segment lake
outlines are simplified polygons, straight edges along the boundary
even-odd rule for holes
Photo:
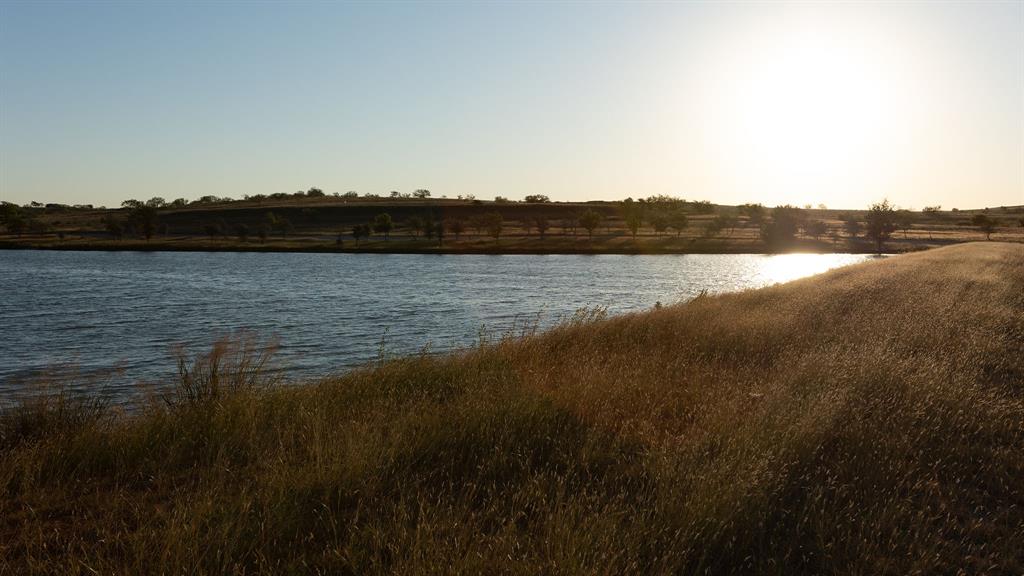
[[[200,352],[218,338],[242,328],[281,342],[276,359],[291,379],[311,378],[339,372],[378,358],[382,345],[388,355],[471,346],[482,332],[497,336],[514,325],[538,321],[543,328],[583,307],[605,307],[613,315],[691,299],[704,290],[715,293],[753,288],[803,277],[864,260],[871,256],[842,254],[742,255],[437,255],[8,251],[0,251],[0,400],[10,400],[42,371],[93,373],[118,370],[102,379],[104,392],[127,399],[143,382],[158,382],[176,373],[171,349],[181,344]]]

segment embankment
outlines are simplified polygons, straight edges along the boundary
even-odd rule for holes
[[[500,342],[451,357],[403,358],[327,381],[287,388],[265,384],[252,363],[239,367],[223,358],[215,380],[202,360],[171,403],[156,403],[127,418],[67,398],[10,408],[0,421],[0,572],[87,574],[364,573],[796,574],[1021,573],[1024,565],[1024,245],[979,242],[889,258],[766,289],[695,300],[687,304],[599,321],[583,317],[542,335]]]

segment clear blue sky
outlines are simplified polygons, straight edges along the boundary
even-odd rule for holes
[[[118,205],[124,198],[223,196],[294,191],[317,185],[328,192],[430,189],[437,195],[474,194],[482,198],[543,193],[559,200],[606,199],[664,194],[722,202],[809,203],[855,208],[886,196],[903,207],[1024,204],[1024,2],[827,4],[661,3],[500,3],[173,3],[0,3],[0,200]]]

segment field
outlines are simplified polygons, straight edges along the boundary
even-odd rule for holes
[[[338,378],[291,387],[275,386],[261,369],[263,358],[242,340],[182,365],[183,375],[170,397],[152,400],[129,414],[66,395],[46,396],[7,408],[0,419],[0,573],[121,574],[421,574],[425,573],[710,574],[1020,574],[1024,561],[1024,245],[981,241],[872,261],[792,283],[606,319],[592,310],[548,332],[501,339],[455,355],[388,359]]]
[[[623,204],[616,202],[560,203],[488,202],[455,200],[349,200],[327,197],[197,204],[181,208],[162,208],[155,212],[151,239],[126,229],[118,238],[107,230],[107,222],[114,221],[127,228],[131,220],[130,211],[59,208],[24,209],[37,225],[14,235],[10,230],[0,231],[0,248],[40,248],[74,250],[156,250],[432,253],[648,253],[759,253],[778,250],[762,241],[759,225],[738,207],[700,203],[682,203],[683,209],[647,203],[635,236],[625,220]],[[890,253],[907,252],[984,239],[1006,242],[1024,242],[1024,206],[994,208],[985,213],[997,224],[989,236],[970,221],[983,211],[912,212],[912,224],[894,232],[883,248]],[[864,210],[805,209],[805,217],[824,226],[818,234],[799,233],[784,251],[868,253],[878,248],[862,234],[852,235],[844,227],[844,219],[864,220]],[[352,234],[354,226],[370,223],[380,214],[390,215],[393,229],[387,236],[378,232],[357,241]],[[683,229],[655,227],[658,214],[666,215],[677,209],[688,212],[688,221]],[[445,222],[447,230],[442,241],[415,227],[414,222]],[[497,236],[475,221],[496,212],[503,220]],[[590,210],[601,215],[601,223],[590,233],[580,223],[581,215]],[[712,229],[717,217],[731,222],[726,228]],[[549,224],[543,236],[535,225],[538,217]],[[460,222],[464,229],[456,235],[451,229],[454,222]],[[287,229],[277,225],[287,221]]]

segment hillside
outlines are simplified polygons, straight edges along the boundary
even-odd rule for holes
[[[774,210],[762,207],[757,215],[743,206],[729,206],[660,197],[630,204],[622,202],[486,202],[477,200],[304,197],[285,197],[225,202],[215,200],[165,205],[145,212],[144,222],[132,208],[102,210],[51,205],[27,209],[4,205],[17,216],[0,232],[0,248],[35,248],[93,250],[194,250],[425,253],[752,253],[782,251],[837,252],[874,252],[879,248],[865,236],[865,210],[799,209],[793,237],[783,244],[765,242],[763,225],[773,219]],[[965,211],[899,212],[900,221],[883,247],[887,252],[905,252],[988,238],[1005,242],[1024,242],[1024,207],[997,207],[987,212]],[[991,219],[992,229],[986,233],[973,220],[980,215]],[[387,216],[387,229],[376,226],[377,219]],[[434,232],[443,229],[442,239]]]
[[[340,573],[798,574],[1021,573],[1024,567],[1024,245],[973,243],[884,259],[771,288],[693,300],[689,303],[605,320],[589,313],[547,333],[493,343],[450,357],[411,356],[336,378],[285,389],[266,382],[255,363],[232,365],[230,347],[194,365],[173,397],[127,417],[66,397],[8,409],[0,420],[0,573],[124,574],[167,573],[221,574]]]

